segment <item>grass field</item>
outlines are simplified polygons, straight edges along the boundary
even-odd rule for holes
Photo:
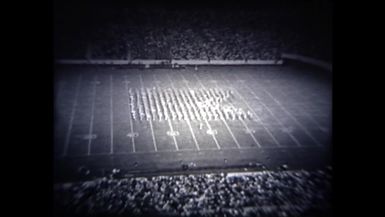
[[[195,168],[221,168],[241,166],[251,163],[262,163],[272,169],[284,163],[293,168],[321,167],[329,164],[331,144],[331,99],[332,91],[330,81],[317,75],[316,69],[286,65],[282,66],[253,66],[199,67],[197,71],[192,67],[181,69],[144,69],[122,68],[107,66],[63,66],[57,68],[55,80],[55,119],[54,152],[56,177],[66,178],[81,165],[99,171],[104,169],[119,168],[132,173],[150,172],[162,172],[180,169],[182,163],[195,163]],[[156,97],[160,102],[160,95],[167,97],[170,105],[156,104]],[[234,116],[213,116],[232,110]],[[194,109],[208,113],[194,113]],[[226,99],[215,103],[216,98]],[[201,105],[206,102],[214,103],[210,105]],[[140,112],[146,105],[148,110]],[[139,113],[143,113],[142,120]]]

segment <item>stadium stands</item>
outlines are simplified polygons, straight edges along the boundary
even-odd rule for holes
[[[111,176],[85,182],[76,183],[58,184],[55,188],[55,201],[56,211],[64,216],[86,216],[90,215],[97,216],[103,215],[122,216],[214,216],[214,212],[217,216],[327,216],[330,210],[331,168],[323,170],[313,171],[267,171],[244,174],[216,174],[194,175],[161,176],[141,178],[126,178],[118,179]]]
[[[307,30],[309,26],[297,23],[301,17],[301,13],[294,13],[282,14],[283,12],[267,14],[263,11],[171,11],[163,9],[148,9],[138,11],[126,10],[115,12],[117,16],[99,24],[81,35],[77,31],[71,35],[61,34],[57,36],[57,58],[124,59],[165,59],[188,60],[194,59],[211,60],[249,60],[253,59],[264,60],[276,60],[281,58],[282,52],[303,54],[324,59],[330,59],[330,47],[322,45],[316,40],[329,40],[327,36],[320,36],[319,31],[311,34],[304,34],[303,29]],[[294,31],[292,26],[301,28]],[[64,43],[69,41],[73,44]]]

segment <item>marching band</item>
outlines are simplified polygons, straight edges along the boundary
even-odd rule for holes
[[[249,111],[245,111],[241,108],[237,108],[229,105],[230,100],[233,96],[233,92],[230,90],[224,90],[219,88],[201,89],[189,89],[183,88],[179,89],[169,88],[164,89],[152,87],[154,88],[142,88],[138,89],[129,88],[128,92],[131,110],[130,110],[132,119],[141,121],[146,120],[160,121],[165,120],[189,120],[193,121],[210,120],[240,120],[253,119],[252,113]]]

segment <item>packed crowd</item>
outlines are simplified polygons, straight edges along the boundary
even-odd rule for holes
[[[295,24],[291,23],[289,18],[293,13],[286,16],[281,15],[282,12],[266,14],[261,11],[256,12],[252,11],[184,11],[165,11],[158,9],[154,11],[149,10],[135,11],[124,11],[114,12],[120,14],[97,26],[85,34],[84,39],[69,46],[64,42],[61,47],[59,42],[58,48],[62,47],[66,50],[73,51],[73,56],[83,52],[85,58],[100,59],[190,59],[213,60],[246,60],[250,59],[271,60],[280,59],[281,52],[286,52],[308,54],[317,56],[326,47],[317,41],[300,31],[290,31],[290,26]],[[58,41],[75,41],[73,39],[63,40],[58,39]],[[67,51],[63,56],[69,57]]]
[[[58,216],[189,216],[315,216],[326,216],[330,214],[331,170],[302,171],[264,171],[245,174],[215,174],[193,175],[162,176],[142,178],[127,178],[117,179],[112,176],[101,178],[91,181],[77,183],[57,184],[55,188],[55,211]]]

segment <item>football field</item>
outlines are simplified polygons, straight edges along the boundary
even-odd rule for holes
[[[181,170],[181,165],[188,164],[191,171],[206,169],[247,168],[251,169],[257,164],[262,164],[272,170],[283,164],[287,164],[291,168],[302,169],[322,167],[330,164],[331,150],[332,91],[330,80],[318,75],[313,68],[284,65],[282,66],[216,66],[189,67],[182,69],[160,68],[141,69],[137,68],[102,66],[61,66],[56,69],[55,84],[54,156],[55,162],[55,177],[59,179],[72,178],[79,167],[89,168],[95,176],[113,168],[118,168],[126,172],[135,174],[148,173],[163,173]]]

